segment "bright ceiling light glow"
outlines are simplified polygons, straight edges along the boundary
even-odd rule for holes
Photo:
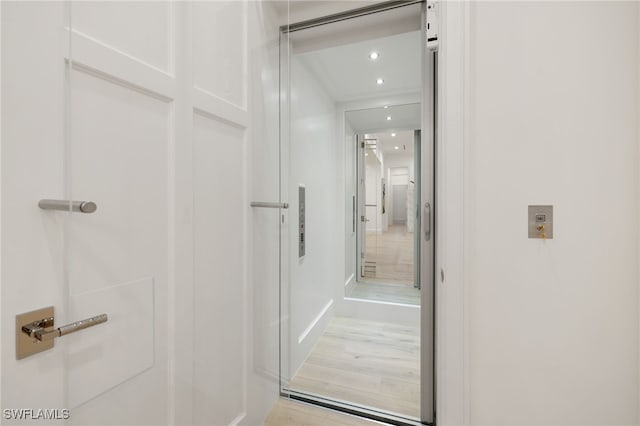
[[[369,54],[369,58],[372,60],[375,60],[379,58],[379,53],[375,51],[374,51]]]
[[[391,116],[387,116],[386,119],[388,121],[389,121],[393,118]]]
[[[386,105],[382,108],[386,109],[389,108],[389,107],[390,106]]]
[[[368,156],[368,153],[365,153],[365,156]]]
[[[397,150],[400,148],[398,146],[394,146],[394,149]]]
[[[385,81],[381,78],[378,78],[376,81],[376,82],[378,85],[382,85],[384,82]]]
[[[394,137],[396,136],[396,133],[391,133],[391,136]]]

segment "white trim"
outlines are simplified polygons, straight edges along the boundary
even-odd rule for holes
[[[353,272],[347,279],[345,282],[345,287],[346,287],[354,280],[355,276],[355,275]]]
[[[437,232],[444,237],[438,240],[436,265],[437,277],[442,269],[445,273],[445,282],[436,282],[436,375],[441,379],[436,382],[436,405],[438,425],[469,425],[469,399],[467,316],[466,300],[469,283],[467,243],[470,237],[468,224],[469,204],[468,190],[472,188],[467,169],[469,163],[469,109],[470,55],[469,44],[470,2],[441,2],[440,46],[438,61],[438,165],[437,189],[439,202]]]
[[[308,335],[312,330],[318,323],[327,312],[334,302],[331,298],[325,306],[319,313],[310,323],[304,331],[300,335],[298,338],[298,344],[301,344]]]
[[[2,84],[2,64],[0,64],[0,129],[2,129]],[[2,58],[2,7],[0,4],[0,58]],[[1,278],[2,264],[1,260],[2,258],[2,244],[0,244],[0,276]],[[2,351],[0,351],[0,377],[2,377],[2,366],[4,365],[2,361]],[[0,207],[1,207],[2,193],[2,180],[0,177]],[[1,172],[2,168],[1,154],[3,150],[0,148],[0,176],[2,176]],[[0,130],[0,147],[5,147],[2,144],[2,133]],[[0,303],[0,318],[2,318],[2,303]],[[0,386],[0,401],[2,401],[2,386]],[[2,280],[0,280],[0,294],[3,289],[2,284]],[[0,225],[0,242],[1,240],[2,228]],[[2,209],[0,208],[0,224],[2,223],[1,218],[1,213]]]
[[[199,87],[193,86],[192,93],[193,107],[196,112],[206,116],[223,119],[231,124],[244,129],[248,128],[249,122],[249,115],[248,111],[218,96]]]
[[[72,37],[73,53],[73,58],[66,57],[67,61],[72,59],[75,67],[82,65],[82,67],[111,77],[117,81],[125,82],[130,85],[155,94],[168,100],[173,100],[176,96],[176,81],[174,77],[165,71],[142,61],[130,55],[76,30],[70,30],[68,28],[64,30],[67,37],[70,31]]]
[[[343,295],[342,293],[341,297],[344,299],[348,298],[351,293],[356,285],[355,273],[354,271],[345,282]]]

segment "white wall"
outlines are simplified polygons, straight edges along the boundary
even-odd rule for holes
[[[552,424],[638,424],[638,228],[639,224],[638,195],[638,3],[588,2],[551,3],[479,2],[471,5],[469,92],[471,118],[468,145],[469,222],[468,355],[469,423],[481,425]],[[527,239],[527,204],[554,204],[554,239],[546,241]]]
[[[344,228],[343,201],[344,183],[342,179],[342,138],[337,137],[335,104],[304,63],[293,56],[291,62],[291,119],[289,157],[291,173],[288,177],[289,191],[289,242],[292,249],[289,253],[289,286],[290,374],[294,374],[310,352],[331,317],[336,299],[336,289],[343,285],[344,245],[343,233]],[[298,228],[298,184],[306,185],[306,253],[304,259],[299,260],[297,248]]]

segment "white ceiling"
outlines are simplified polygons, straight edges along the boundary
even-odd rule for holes
[[[367,139],[377,139],[376,149],[381,152],[386,156],[393,155],[398,155],[402,154],[413,155],[414,151],[414,131],[400,131],[394,132],[396,136],[392,137],[390,132],[371,133],[363,135]]]
[[[421,53],[422,45],[420,26],[420,5],[413,5],[352,19],[345,20],[289,33],[293,55],[309,68],[336,104],[363,100],[381,105],[385,100],[404,95],[417,95],[421,94],[422,57]],[[419,103],[346,111],[346,119],[356,133],[378,139],[378,149],[388,155],[413,155],[413,130],[421,128],[421,107]],[[368,55],[375,50],[379,55],[378,59],[372,61]],[[384,79],[384,84],[379,85],[375,82],[379,78]],[[392,138],[391,133],[397,134]]]
[[[366,133],[386,132],[421,129],[421,107],[419,103],[414,104],[398,105],[391,105],[386,108],[375,108],[347,111],[345,117],[348,122],[355,133],[361,134]],[[391,120],[386,119],[391,116]]]
[[[419,93],[421,85],[421,42],[420,31],[413,31],[304,52],[295,55],[311,69],[336,103],[402,94]],[[372,50],[378,52],[380,56],[377,60],[368,59]],[[384,84],[379,85],[375,82],[379,78],[384,79]]]

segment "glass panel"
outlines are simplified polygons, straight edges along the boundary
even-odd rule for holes
[[[281,34],[281,191],[290,208],[281,225],[281,378],[283,391],[301,397],[414,420],[420,419],[420,291],[415,288],[414,258],[415,196],[413,155],[413,131],[420,128],[422,83],[421,5],[412,5],[387,11]],[[412,298],[401,299],[391,291],[384,292],[356,287],[362,284],[411,290]],[[405,141],[402,162],[397,158],[395,141]],[[397,194],[397,224],[390,218],[394,207],[391,191]],[[402,274],[399,265],[407,270]]]

